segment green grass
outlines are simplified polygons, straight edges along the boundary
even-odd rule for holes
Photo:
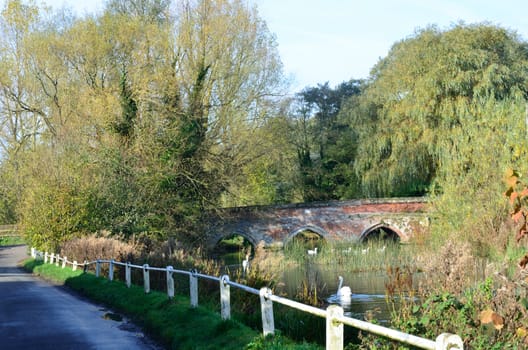
[[[23,238],[19,236],[0,236],[0,246],[5,246],[16,245],[25,244],[25,242]]]
[[[89,273],[85,273],[81,270],[73,271],[69,268],[63,268],[30,259],[24,263],[25,268],[46,279],[59,283],[63,283],[81,294],[128,316],[144,329],[146,333],[161,343],[169,349],[191,349],[195,350],[220,349],[238,349],[258,350],[281,349],[301,350],[322,349],[319,345],[307,344],[297,344],[279,334],[264,338],[259,331],[250,328],[239,322],[232,320],[222,320],[218,312],[211,311],[203,307],[191,308],[189,298],[185,296],[178,295],[170,301],[165,294],[160,292],[152,292],[146,295],[141,286],[132,286],[128,289],[124,283],[117,281],[111,282],[104,278],[98,278]]]

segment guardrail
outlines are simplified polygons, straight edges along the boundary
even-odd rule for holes
[[[364,321],[344,316],[343,308],[337,305],[330,305],[326,310],[311,306],[275,295],[269,288],[264,287],[259,290],[245,285],[230,281],[228,275],[217,277],[199,273],[195,270],[187,271],[175,269],[171,266],[164,268],[152,267],[147,264],[141,265],[118,262],[114,260],[98,260],[80,263],[76,261],[68,261],[67,256],[61,257],[57,254],[45,252],[41,252],[31,247],[31,256],[36,259],[43,259],[45,263],[54,264],[58,267],[61,263],[63,268],[70,264],[75,272],[81,266],[86,272],[89,265],[95,264],[95,275],[100,278],[102,264],[109,264],[108,278],[111,282],[114,278],[114,266],[125,266],[125,281],[128,288],[132,285],[131,270],[134,268],[143,270],[143,282],[145,294],[150,292],[150,278],[149,271],[166,271],[166,278],[167,294],[169,298],[174,298],[174,284],[173,273],[189,275],[189,283],[190,303],[192,307],[198,307],[198,278],[206,279],[218,282],[220,287],[221,318],[225,320],[231,318],[230,301],[230,286],[260,296],[263,335],[275,333],[273,309],[274,302],[326,319],[326,350],[342,350],[344,343],[344,324],[364,331],[423,349],[434,350],[463,350],[463,343],[461,338],[457,335],[445,333],[441,334],[434,340],[423,338]]]

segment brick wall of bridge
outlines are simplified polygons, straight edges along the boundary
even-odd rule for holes
[[[328,241],[342,240],[354,242],[362,240],[373,230],[380,227],[391,230],[397,234],[402,241],[407,241],[415,234],[423,232],[428,228],[429,223],[425,198],[391,198],[389,199],[378,199],[295,204],[279,206],[263,206],[232,208],[223,210],[219,215],[211,219],[209,245],[213,246],[223,238],[236,234],[246,237],[253,245],[257,245],[260,241],[264,241],[267,245],[283,245],[296,235],[304,230],[309,230],[318,234]]]

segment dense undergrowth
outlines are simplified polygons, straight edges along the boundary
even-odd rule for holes
[[[524,249],[513,244],[502,260],[487,260],[481,261],[475,255],[471,245],[453,241],[447,241],[432,254],[423,255],[416,260],[423,268],[424,277],[418,289],[412,288],[412,279],[408,270],[396,268],[387,270],[386,297],[392,308],[390,327],[433,340],[441,333],[458,334],[463,339],[465,349],[528,349],[528,282],[526,271],[515,264]],[[349,349],[411,349],[381,338],[363,335],[361,345],[350,345]]]

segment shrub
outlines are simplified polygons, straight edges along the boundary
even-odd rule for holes
[[[99,259],[114,259],[120,261],[128,261],[135,256],[141,251],[141,246],[138,244],[124,242],[116,238],[93,235],[86,236],[72,239],[62,244],[60,254],[68,256],[68,260],[86,261],[93,261]]]

